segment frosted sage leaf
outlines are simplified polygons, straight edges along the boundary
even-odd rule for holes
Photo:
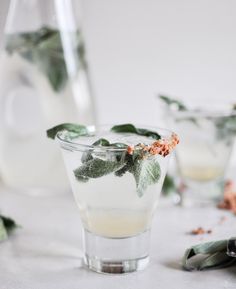
[[[120,125],[112,126],[111,131],[118,133],[133,133],[138,135],[147,136],[145,137],[150,137],[157,140],[161,138],[161,136],[156,132],[141,128],[137,128],[132,124],[122,124]]]
[[[45,26],[37,30],[32,32],[24,33],[8,34],[6,40],[6,49],[9,54],[17,53],[22,57],[28,61],[34,63],[39,69],[47,78],[50,84],[54,91],[58,92],[62,90],[65,86],[67,82],[68,78],[63,48],[63,44],[61,38],[59,30],[53,29],[49,27]],[[73,48],[75,53],[78,57],[79,62],[78,64],[86,70],[85,51],[80,31],[75,32],[71,32],[74,46]]]
[[[127,172],[131,172],[132,174],[132,170],[134,165],[134,160],[132,155],[128,154],[126,154],[125,158],[125,162],[123,168],[122,166],[119,170],[118,169],[115,173],[116,176],[121,177]]]
[[[236,258],[227,255],[227,240],[217,241],[209,242],[197,245],[194,246],[186,250],[183,260],[183,268],[190,271],[194,270],[198,270],[213,269],[222,268],[234,265],[236,265]]]
[[[56,126],[48,130],[47,131],[47,137],[54,139],[55,139],[56,136],[58,132],[65,130],[71,133],[75,134],[75,137],[88,135],[88,131],[86,126],[77,124],[69,123],[65,123]]]
[[[99,147],[99,146],[104,147],[110,147],[116,149],[123,149],[127,148],[127,145],[123,143],[111,143],[107,140],[103,138],[100,138],[100,139],[93,143],[92,146]],[[84,163],[92,159],[93,159],[92,153],[93,151],[93,149],[89,149],[89,150],[83,153],[81,159],[82,163]],[[117,158],[118,156],[118,152],[117,154],[116,152]],[[118,162],[120,159],[118,158]]]
[[[214,120],[215,124],[218,130],[218,138],[226,138],[224,139],[230,138],[233,134],[233,137],[236,133],[236,115],[233,115],[229,116],[219,117],[215,119]]]
[[[103,138],[100,139],[92,144],[94,146],[109,146],[110,145],[109,141]]]
[[[156,158],[157,157],[151,157],[147,159],[138,159],[136,160],[132,169],[132,172],[134,176],[136,183],[136,189],[139,196],[141,197],[146,189],[150,185],[156,184],[159,180],[161,175],[161,169],[159,163]]]
[[[93,149],[89,149],[89,150],[83,153],[81,159],[82,163],[84,163],[92,159],[93,159],[92,153]],[[100,139],[93,143],[92,146],[108,146],[110,145],[109,141],[103,138],[100,138]]]
[[[168,106],[175,111],[189,111],[188,107],[187,106],[182,103],[184,102],[179,101],[179,100],[168,97],[167,96],[159,95],[159,98]],[[189,121],[193,123],[197,126],[199,126],[197,119],[198,118],[187,116],[184,118],[177,118],[176,121]]]
[[[120,177],[124,175],[127,172],[133,173],[134,165],[135,167],[135,162],[142,159],[142,151],[138,150],[134,150],[132,155],[126,153],[125,158],[125,163],[123,167],[117,171],[116,170],[115,175]]]
[[[73,171],[76,178],[80,181],[82,180],[80,179],[98,178],[109,174],[114,172],[119,169],[123,166],[122,162],[103,160],[98,158],[93,158],[80,166],[80,167]]]
[[[159,95],[159,98],[169,106],[175,107],[177,109],[175,110],[186,111],[187,109],[187,107],[180,101],[179,100],[168,97],[167,96]]]

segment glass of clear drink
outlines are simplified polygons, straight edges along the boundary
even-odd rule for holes
[[[183,206],[202,205],[208,205],[219,201],[223,196],[225,172],[228,166],[234,142],[234,137],[236,130],[236,111],[232,110],[213,109],[185,110],[172,110],[169,108],[167,112],[169,124],[179,135],[181,139],[181,145],[176,150],[177,167],[180,179],[179,193],[181,202]]]
[[[62,152],[66,168],[83,225],[84,251],[84,263],[90,269],[102,273],[126,273],[144,269],[149,261],[149,243],[152,218],[157,205],[159,196],[167,168],[170,152],[177,143],[177,136],[167,130],[152,128],[152,131],[157,131],[161,138],[157,141],[150,137],[138,135],[131,133],[111,132],[107,126],[96,127],[88,127],[89,135],[76,137],[72,136],[68,131],[59,132],[57,136]]]

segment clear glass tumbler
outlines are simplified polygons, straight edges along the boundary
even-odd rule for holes
[[[67,171],[83,225],[84,237],[84,261],[88,268],[97,272],[108,273],[123,273],[137,271],[145,268],[149,261],[149,243],[152,218],[157,205],[164,178],[166,173],[169,156],[153,155],[141,160],[142,166],[138,168],[137,164],[129,167],[129,163],[124,161],[127,156],[127,148],[117,148],[105,146],[95,146],[90,144],[102,138],[114,143],[125,143],[129,145],[129,149],[138,144],[142,143],[149,144],[155,140],[149,138],[128,133],[110,133],[107,127],[94,128],[90,126],[91,135],[74,138],[67,132],[60,132],[57,136],[62,152]],[[159,129],[152,129],[159,133],[165,141],[170,143],[173,136],[170,131]],[[157,182],[152,182],[153,172],[159,174]],[[133,151],[128,157],[133,157],[137,152]]]
[[[224,111],[215,109],[207,110],[186,110],[172,111],[168,108],[167,113],[169,121],[169,125],[177,132],[181,139],[181,145],[176,150],[177,166],[181,183],[179,192],[182,204],[186,206],[210,204],[219,201],[223,196],[225,172],[228,166],[234,142],[234,137],[236,129],[236,111]]]

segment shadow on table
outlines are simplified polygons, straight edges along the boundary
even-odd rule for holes
[[[170,261],[163,262],[162,265],[170,269],[177,270],[182,270],[182,265],[180,261],[178,260],[168,260]]]

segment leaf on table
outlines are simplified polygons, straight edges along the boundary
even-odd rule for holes
[[[236,258],[227,255],[227,240],[223,240],[219,241],[214,241],[196,245],[186,250],[183,260],[183,268],[190,271],[197,270],[214,269],[227,267],[232,265],[236,265]]]

